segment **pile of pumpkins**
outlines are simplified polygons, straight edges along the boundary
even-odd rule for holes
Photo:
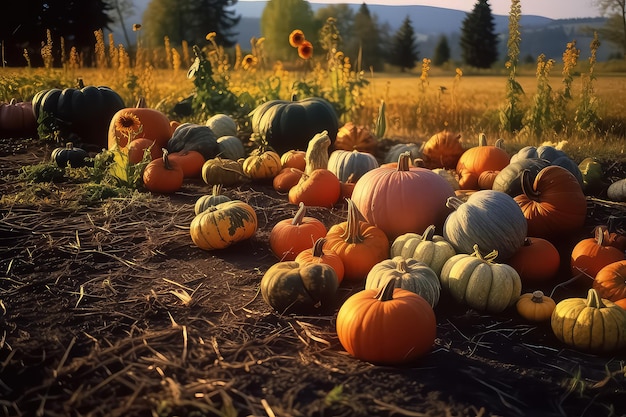
[[[350,123],[340,126],[331,104],[320,98],[291,101],[274,100],[258,107],[250,114],[253,134],[261,138],[261,146],[247,154],[233,118],[217,113],[204,124],[178,123],[140,102],[136,107],[125,107],[107,92],[87,87],[70,93],[50,91],[38,96],[33,112],[72,114],[65,102],[85,103],[86,97],[101,94],[100,105],[107,105],[108,130],[93,137],[99,145],[106,137],[106,146],[126,151],[131,161],[139,161],[148,149],[153,160],[144,168],[144,186],[152,192],[171,193],[181,189],[186,178],[200,177],[213,191],[197,199],[189,234],[194,244],[205,250],[223,249],[254,236],[258,227],[257,212],[247,203],[224,196],[223,189],[257,181],[269,184],[297,208],[294,217],[277,222],[272,228],[268,244],[277,260],[263,275],[260,285],[263,300],[279,314],[328,314],[337,310],[336,329],[341,344],[354,357],[376,363],[396,364],[412,361],[428,353],[436,338],[436,309],[442,290],[455,301],[480,311],[497,315],[512,307],[526,320],[549,322],[556,337],[573,348],[593,352],[610,352],[626,347],[626,261],[624,255],[626,238],[600,226],[593,236],[578,242],[570,255],[572,275],[588,277],[587,297],[555,301],[536,289],[554,278],[559,270],[562,255],[554,244],[580,233],[588,213],[585,191],[597,184],[597,160],[576,164],[564,151],[553,145],[527,146],[510,157],[499,140],[490,146],[482,133],[476,146],[464,148],[458,134],[443,130],[423,144],[399,144],[392,147],[381,162],[375,157],[379,141],[367,128]],[[346,206],[346,219],[328,228],[319,220],[306,215],[310,206],[333,208],[338,205]],[[72,143],[56,151],[59,164],[79,164]],[[338,287],[345,281],[362,288],[338,306]]]

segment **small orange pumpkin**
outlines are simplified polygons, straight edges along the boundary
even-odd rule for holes
[[[282,168],[290,167],[299,169],[301,171],[305,171],[306,165],[306,159],[305,161],[306,152],[302,150],[297,150],[293,149],[295,150],[291,150],[284,152],[281,156],[281,162]]]
[[[162,158],[151,161],[145,168],[143,174],[143,182],[146,189],[152,192],[168,194],[178,191],[182,187],[184,179],[184,173],[182,167],[176,162],[169,161],[167,149],[163,148],[163,154]]]
[[[595,237],[583,239],[576,244],[572,250],[570,264],[573,275],[583,272],[594,279],[600,270],[612,263],[624,260],[624,252],[615,247],[605,244],[604,239],[605,235],[602,229],[595,228]],[[609,298],[601,294],[600,294],[604,298]]]
[[[602,268],[595,276],[592,286],[598,293],[600,297],[616,302],[622,299],[626,299],[626,260],[621,260],[609,264]]]
[[[332,267],[336,271],[338,282],[340,285],[344,277],[345,271],[342,258],[333,251],[323,247],[326,241],[325,237],[317,239],[312,248],[303,250],[296,256],[295,261],[302,266],[318,263],[323,263]]]
[[[170,161],[175,161],[182,167],[185,178],[200,178],[203,166],[206,161],[204,157],[200,152],[193,150],[183,150],[179,152],[173,152],[169,154]]]
[[[422,147],[422,157],[426,168],[431,169],[438,168],[451,169],[455,169],[459,160],[465,149],[460,141],[461,135],[453,133],[447,130],[443,130],[433,135]]]
[[[545,321],[549,321],[556,306],[556,302],[551,298],[547,296],[541,291],[538,290],[531,293],[522,294],[516,303],[516,309],[519,315],[526,319],[526,320],[538,322]]]
[[[299,182],[303,176],[305,172],[296,168],[290,167],[285,167],[274,177],[272,181],[273,187],[276,191],[281,192],[287,192]]]
[[[506,167],[510,162],[510,157],[505,150],[501,139],[497,140],[495,145],[487,145],[486,135],[482,133],[479,136],[478,146],[470,148],[463,153],[459,159],[456,167],[456,171],[459,176],[459,185],[461,189],[479,189],[478,179],[481,174],[486,171],[499,171]],[[494,185],[492,180],[491,185]]]
[[[549,241],[545,239],[536,237],[525,237],[523,245],[505,262],[516,270],[520,276],[521,281],[525,285],[533,285],[542,283],[555,277],[560,267],[561,258],[558,249]]]
[[[304,174],[299,182],[289,190],[288,199],[290,203],[298,205],[302,202],[308,206],[331,207],[338,201],[341,191],[340,186],[340,182],[336,175],[326,169],[316,169],[309,175]]]
[[[270,249],[275,256],[281,261],[293,261],[299,253],[304,250],[311,247],[318,239],[325,236],[327,232],[326,226],[319,220],[313,217],[306,216],[306,207],[304,203],[300,203],[298,210],[292,219],[285,219],[278,222],[274,225],[270,233],[269,240]]]

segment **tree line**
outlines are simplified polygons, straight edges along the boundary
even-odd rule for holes
[[[301,29],[314,44],[314,51],[332,51],[323,44],[331,35],[334,48],[343,52],[359,69],[380,71],[387,63],[404,71],[413,69],[421,58],[416,33],[408,15],[394,33],[386,23],[379,22],[364,2],[356,11],[346,4],[330,4],[314,13],[307,0],[268,0],[261,16],[261,35],[264,39],[266,57],[271,60],[288,60],[293,58],[293,51],[286,40],[293,29]],[[41,50],[49,39],[62,39],[62,51],[56,51],[55,63],[60,64],[61,55],[75,47],[86,67],[94,64],[94,33],[99,30],[108,31],[116,21],[123,29],[125,18],[133,8],[132,0],[25,0],[14,4],[14,11],[0,15],[0,36],[3,65],[24,66],[27,58],[29,66],[42,66]],[[151,0],[137,28],[141,32],[132,38],[124,29],[123,38],[132,49],[141,40],[142,48],[155,49],[163,47],[165,37],[172,46],[204,44],[207,33],[214,32],[216,43],[227,48],[234,46],[237,26],[242,18],[233,10],[238,0]],[[488,0],[477,0],[472,11],[467,14],[461,29],[460,46],[464,65],[480,68],[490,68],[498,59],[498,38],[495,32],[492,12]],[[609,41],[621,44],[626,53],[626,0],[598,0],[601,11],[612,16],[602,33]],[[448,39],[442,35],[437,44],[432,61],[433,65],[442,65],[450,59],[450,47]],[[334,18],[337,33],[321,36],[320,32],[329,18]],[[624,22],[622,34],[619,24]]]

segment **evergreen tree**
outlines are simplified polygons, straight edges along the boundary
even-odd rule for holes
[[[436,46],[434,51],[433,62],[434,66],[440,66],[446,64],[450,59],[450,50],[447,37],[445,35],[441,35],[437,45]]]
[[[395,34],[391,43],[389,58],[389,63],[396,66],[400,67],[403,72],[408,69],[414,68],[419,58],[419,54],[416,40],[416,36],[409,16],[407,14],[401,26]]]
[[[468,65],[479,68],[489,68],[498,58],[498,41],[490,5],[487,0],[478,0],[472,12],[466,15],[462,25],[461,46],[463,61]]]
[[[369,9],[364,2],[360,7],[354,19],[353,32],[353,44],[356,48],[356,56],[358,57],[355,61],[358,70],[367,70],[371,68],[378,70],[382,69],[383,63],[381,57],[381,45],[380,32],[375,17],[372,16]]]
[[[298,29],[304,33],[306,39],[315,45],[317,36],[317,25],[309,2],[305,0],[269,0],[266,5],[263,11],[260,24],[261,28],[261,34],[265,39],[265,45],[264,50],[270,60],[292,60],[297,59],[297,53],[289,43],[289,36],[292,31]]]

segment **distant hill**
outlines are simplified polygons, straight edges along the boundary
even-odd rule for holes
[[[370,12],[377,17],[379,23],[388,25],[392,32],[399,28],[406,16],[410,18],[418,39],[420,56],[431,56],[441,35],[447,36],[453,59],[460,59],[459,37],[462,24],[467,12],[437,7],[412,5],[368,5]],[[535,58],[543,52],[549,58],[560,59],[567,42],[576,39],[582,57],[588,56],[588,46],[592,39],[581,30],[585,27],[591,26],[600,27],[604,22],[604,18],[573,19],[561,20],[532,15],[523,15],[520,22],[522,28],[521,57]],[[243,17],[235,30],[238,34],[236,40],[244,50],[249,48],[251,37],[260,37],[260,19],[267,1],[239,1],[233,9]],[[502,58],[506,53],[506,43],[508,36],[508,15],[494,15],[495,31],[501,35],[500,48]],[[141,21],[141,16],[151,0],[135,0],[135,14],[126,18],[129,33],[133,24]],[[613,51],[611,45],[603,44],[598,54],[598,60],[605,60]],[[311,2],[311,7],[314,12],[329,5]],[[123,38],[120,27],[113,29],[117,41],[121,41]],[[360,4],[350,4],[354,11],[358,11]]]

